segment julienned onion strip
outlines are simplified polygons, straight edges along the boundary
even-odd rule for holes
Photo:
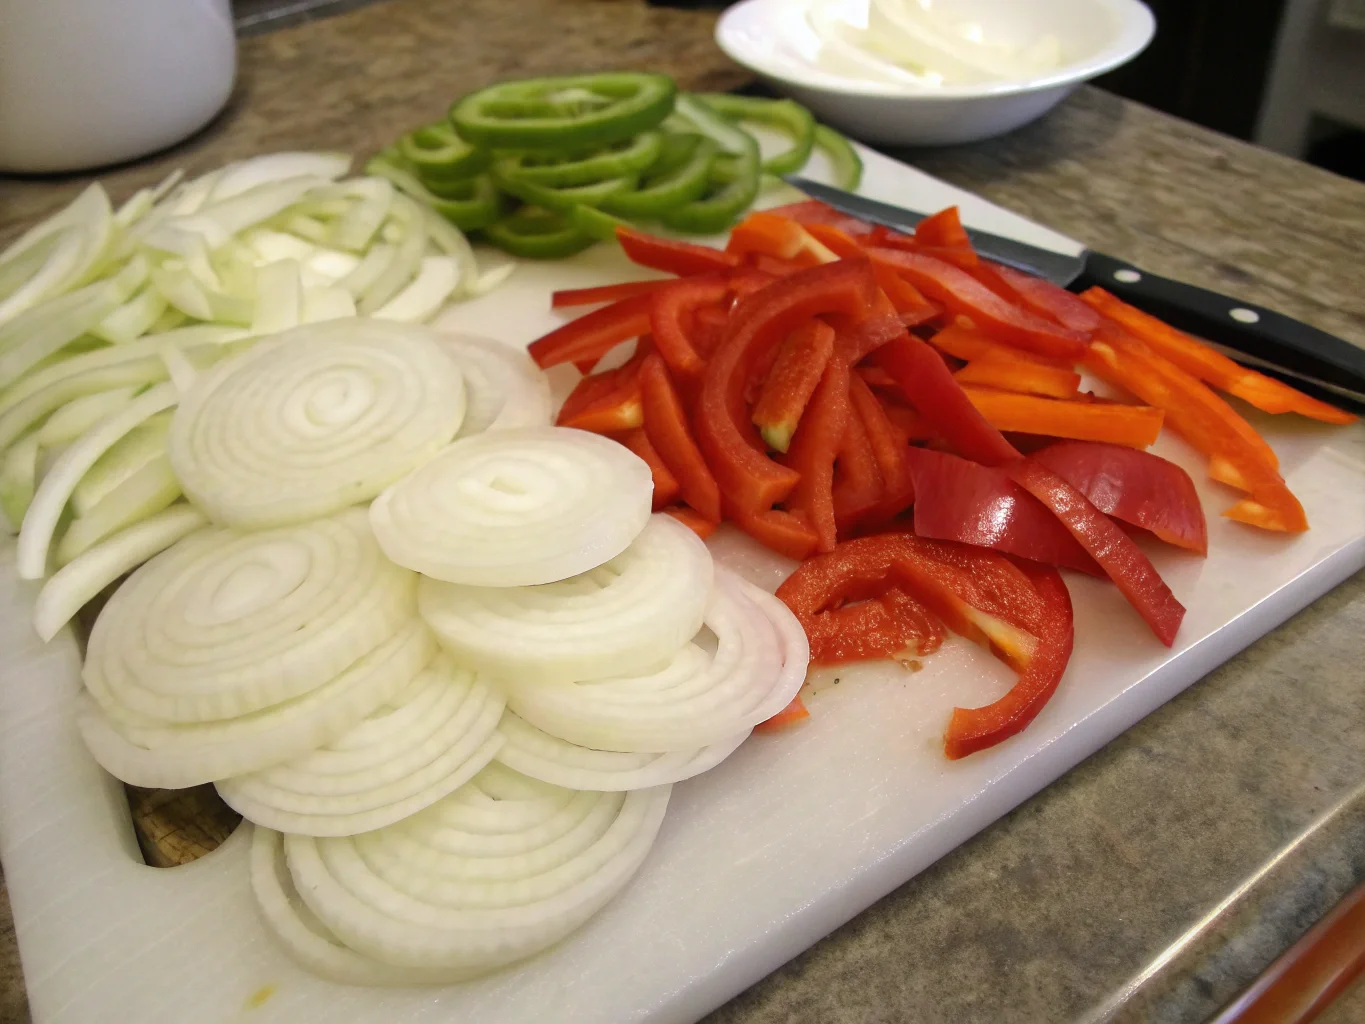
[[[424,970],[490,970],[547,948],[583,924],[628,882],[649,852],[666,808],[671,787],[658,787],[621,794],[570,791],[532,780],[494,763],[449,797],[399,824],[350,838],[319,839],[285,836],[286,861],[300,896],[328,930],[350,949],[391,966]]]
[[[15,565],[21,579],[41,579],[47,572],[48,552],[63,509],[82,477],[113,444],[151,416],[176,404],[180,396],[173,384],[163,383],[142,394],[122,409],[101,422],[78,441],[66,448],[43,479],[24,517],[19,536]]]
[[[166,722],[191,723],[233,719],[300,697],[328,682],[358,658],[387,640],[412,618],[415,575],[385,560],[370,532],[364,509],[352,509],[335,516],[294,526],[243,534],[223,527],[201,531],[150,561],[113,595],[92,629],[83,676],[89,691],[107,712],[124,723],[144,718]]]
[[[521,682],[566,682],[649,669],[666,660],[697,632],[711,587],[713,571],[709,550],[692,531],[667,515],[654,515],[638,538],[621,554],[601,566],[570,579],[534,587],[472,587],[423,578],[419,586],[419,611],[456,660],[500,679]]]
[[[429,632],[417,622],[411,622],[320,687],[262,712],[224,721],[184,725],[140,719],[123,711],[117,719],[87,696],[82,696],[77,722],[85,743],[97,761],[115,777],[134,785],[153,788],[184,788],[258,771],[305,755],[332,741],[407,687],[436,650]]]
[[[253,822],[290,833],[318,836],[348,836],[393,824],[447,796],[485,767],[504,742],[497,729],[506,701],[501,689],[468,671],[456,668],[446,655],[440,654],[397,696],[322,749],[290,762],[248,775],[220,781],[216,786],[226,802]]]
[[[172,424],[169,448],[172,465],[188,496],[217,522],[248,528],[275,526],[325,514],[368,499],[440,450],[456,433],[464,414],[464,388],[458,368],[424,327],[353,318],[306,325],[259,344],[242,357],[219,365],[203,376],[183,399]]]
[[[619,555],[643,530],[651,515],[652,477],[648,465],[620,444],[596,434],[546,425],[489,433],[459,440],[383,492],[370,506],[370,521],[380,545],[391,560],[439,580],[481,587],[528,586],[555,582],[588,571]]]
[[[503,342],[471,335],[441,333],[439,339],[443,348],[461,369],[466,389],[466,410],[464,419],[456,436],[465,437],[489,431],[550,424],[553,419],[553,405],[548,378],[524,350]]]
[[[499,730],[506,741],[496,755],[498,761],[524,775],[565,788],[600,791],[626,791],[679,782],[712,769],[737,749],[750,734],[746,731],[704,748],[657,754],[605,751],[579,746],[544,732],[509,711],[503,718]]]
[[[515,682],[510,701],[513,711],[540,729],[573,743],[599,750],[654,752],[688,750],[723,742],[771,717],[788,704],[803,683],[810,655],[805,636],[798,622],[779,600],[727,571],[717,570],[715,587],[706,610],[705,624],[717,641],[714,655],[695,642],[681,649],[662,667],[646,675],[633,676],[623,673],[582,683],[539,684]]]
[[[202,513],[187,504],[178,504],[151,516],[106,539],[69,562],[45,582],[35,602],[34,627],[44,641],[50,640],[81,608],[107,586],[207,522]]]

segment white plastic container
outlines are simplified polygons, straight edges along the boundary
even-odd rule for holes
[[[81,170],[132,159],[178,142],[206,124],[225,104],[233,86],[236,63],[235,38],[229,0],[0,0],[0,172],[45,172]]]

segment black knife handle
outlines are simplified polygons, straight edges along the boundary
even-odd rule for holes
[[[1084,284],[1097,285],[1175,327],[1300,374],[1357,392],[1365,391],[1365,350],[1291,317],[1202,288],[1164,278],[1108,256],[1093,252],[1087,254]]]

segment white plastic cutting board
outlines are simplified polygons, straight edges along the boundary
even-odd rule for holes
[[[0,848],[35,1020],[73,1024],[248,1021],[314,1024],[441,1022],[689,1022],[722,1003],[942,856],[1365,563],[1365,428],[1331,429],[1289,418],[1252,417],[1280,455],[1288,480],[1305,505],[1313,529],[1297,538],[1265,534],[1217,518],[1233,495],[1205,481],[1199,462],[1180,442],[1164,437],[1156,450],[1191,470],[1210,514],[1210,555],[1206,561],[1154,546],[1155,562],[1189,611],[1173,651],[1160,646],[1112,586],[1070,576],[1078,636],[1074,658],[1055,698],[1023,735],[956,764],[942,758],[940,738],[952,705],[987,703],[1010,684],[1003,665],[960,642],[951,642],[913,674],[890,665],[840,670],[841,684],[815,693],[810,723],[783,735],[754,738],[712,773],[677,786],[658,842],[633,884],[597,918],[549,954],[481,981],[443,989],[383,990],[346,987],[320,981],[292,965],[257,919],[247,881],[245,829],[199,863],[164,871],[141,864],[121,791],[87,756],[74,731],[69,704],[78,687],[78,657],[69,633],[43,648],[27,624],[34,587],[16,582],[9,552],[0,553]],[[522,344],[550,326],[549,289],[602,283],[625,276],[621,258],[604,247],[571,263],[522,269],[498,292],[454,311],[446,322]],[[869,154],[866,193],[926,210],[958,201],[970,224],[1076,252],[1074,243],[884,158]],[[712,541],[718,554],[771,590],[782,576],[780,567],[732,533]]]

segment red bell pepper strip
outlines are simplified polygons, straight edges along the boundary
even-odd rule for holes
[[[1034,434],[1054,437],[1107,442],[1142,448],[1152,445],[1160,432],[1165,416],[1161,409],[1151,406],[1074,402],[968,386],[963,389],[971,402],[992,425],[1002,431]]]
[[[643,402],[643,423],[646,434],[662,460],[676,477],[683,499],[703,516],[716,522],[720,521],[721,513],[719,488],[692,436],[685,410],[662,359],[655,353],[645,359],[638,375]]]
[[[679,483],[650,442],[643,428],[637,428],[617,435],[617,440],[641,458],[650,468],[653,480],[653,500],[652,507],[655,512],[663,510],[677,500],[679,493]]]
[[[807,227],[814,225],[826,225],[834,227],[851,236],[870,235],[874,230],[873,225],[848,216],[817,200],[807,200],[770,209],[769,213],[785,217]]]
[[[706,246],[657,237],[625,226],[617,226],[616,236],[627,257],[636,264],[680,276],[684,276],[732,268],[737,265],[738,259],[731,254]]]
[[[796,484],[800,474],[769,459],[745,409],[744,393],[750,370],[793,330],[820,313],[841,312],[855,318],[865,315],[875,292],[875,282],[866,262],[841,261],[805,270],[771,284],[737,303],[727,324],[726,333],[704,372],[695,412],[696,438],[723,494],[739,509],[755,515],[786,499]]]
[[[818,539],[818,550],[825,552],[832,550],[837,542],[837,529],[833,499],[833,478],[835,458],[844,433],[849,412],[849,394],[850,368],[842,358],[828,359],[819,383],[794,435],[786,463],[800,474],[789,500],[791,510],[801,513],[814,530]]]
[[[905,332],[905,322],[882,290],[878,289],[874,295],[871,308],[868,314],[860,319],[830,313],[823,317],[835,328],[837,336],[837,347],[851,365],[861,362],[866,356]]]
[[[876,457],[861,418],[851,414],[846,421],[845,429],[836,457],[833,487],[833,500],[837,530],[840,537],[848,537],[860,523],[884,498],[885,490]]]
[[[986,358],[972,361],[953,375],[960,385],[977,385],[1011,392],[1038,395],[1065,400],[1074,399],[1079,391],[1080,375],[1073,371],[1045,365],[1028,360],[1009,360]]]
[[[949,759],[958,759],[995,745],[1020,732],[1035,718],[1055,692],[1069,662],[1074,640],[1073,611],[1066,585],[1054,569],[1022,563],[1019,567],[1029,578],[1040,601],[1036,611],[1010,619],[1038,639],[1037,650],[1010,691],[992,704],[974,709],[955,708],[945,735],[944,750]]]
[[[810,265],[782,259],[759,253],[747,256],[745,261],[747,266],[773,277],[784,277]]]
[[[1005,298],[1070,329],[1088,334],[1098,329],[1101,317],[1079,297],[1043,278],[1024,273],[1004,265],[983,261],[971,271],[974,277]]]
[[[632,281],[603,286],[555,291],[552,295],[551,308],[564,308],[613,302],[651,292],[667,283],[667,280],[649,280],[645,281]]]
[[[612,434],[641,427],[645,421],[638,378],[632,379],[621,384],[605,395],[570,416],[561,415],[558,419],[558,425],[601,434]]]
[[[687,505],[674,505],[661,510],[690,528],[703,540],[709,538],[715,531],[719,524],[715,521],[708,519]]]
[[[996,341],[981,331],[966,318],[957,316],[952,322],[936,332],[928,339],[934,347],[955,358],[967,361],[986,359],[1009,361],[1027,361],[1070,371],[1076,362],[1068,358],[1047,357]]]
[[[556,424],[562,426],[576,426],[580,429],[593,429],[597,432],[608,432],[640,426],[642,422],[619,426],[606,425],[599,429],[581,425],[585,418],[589,423],[606,415],[605,423],[612,423],[610,410],[628,408],[631,401],[639,398],[638,373],[643,361],[652,351],[652,343],[646,335],[637,342],[636,350],[629,360],[620,367],[583,377],[565,399],[556,418]]]
[[[1103,575],[1103,570],[1047,508],[999,468],[982,466],[950,454],[919,448],[908,448],[905,452],[917,497],[914,510],[915,533],[926,538],[968,544],[1043,563],[1074,569],[1094,575]]]
[[[883,248],[870,248],[867,253],[873,260],[891,266],[927,297],[941,303],[952,313],[969,317],[978,326],[1000,340],[1043,355],[1077,358],[1084,352],[1089,335],[1058,325],[996,294],[961,268],[932,257],[913,252]]]
[[[659,353],[672,372],[681,380],[690,381],[699,378],[706,363],[694,346],[687,327],[699,307],[715,304],[726,297],[730,290],[729,275],[711,273],[682,278],[652,292],[649,301],[650,330]]]
[[[1023,671],[1037,654],[1039,641],[1034,635],[1001,617],[974,606],[967,598],[959,594],[960,581],[954,572],[944,573],[944,565],[928,559],[908,558],[895,562],[892,567],[893,576],[902,583],[907,592],[941,618],[951,631],[977,644],[1004,661],[1017,671]],[[1021,610],[1016,607],[1010,610],[1017,613]]]
[[[1086,496],[1096,508],[1110,516],[1149,531],[1162,540],[1205,556],[1207,552],[1207,529],[1204,514],[1193,482],[1182,468],[1154,454],[1122,446],[1088,442],[1056,442],[1031,456]]]
[[[1204,343],[1125,303],[1101,288],[1092,287],[1079,298],[1109,319],[1118,323],[1156,352],[1186,372],[1221,390],[1240,398],[1263,411],[1274,414],[1293,412],[1327,423],[1348,424],[1357,420],[1355,415],[1313,398],[1279,381],[1242,366]]]
[[[701,306],[693,311],[691,328],[688,333],[695,351],[704,359],[709,359],[721,341],[729,316],[728,302]]]
[[[889,373],[896,381],[902,393],[924,420],[927,427],[963,456],[986,465],[998,465],[1018,458],[1019,454],[997,429],[988,422],[956,382],[938,354],[924,342],[911,335],[904,333],[873,353],[874,364]]]
[[[755,253],[781,260],[794,262],[803,267],[811,266],[834,261],[841,257],[830,250],[809,233],[801,224],[770,212],[759,211],[750,214],[732,229],[725,251],[742,258]]]
[[[765,733],[779,732],[810,718],[810,714],[799,694],[791,700],[787,707],[771,718],[755,726],[755,731]]]
[[[768,446],[780,452],[787,452],[799,421],[819,382],[834,351],[834,330],[822,321],[811,320],[790,334],[777,350],[776,358],[764,381],[751,417]]]
[[[920,221],[914,232],[914,240],[926,249],[937,250],[939,256],[960,267],[969,268],[977,266],[980,261],[961,222],[958,207],[950,206]]]
[[[803,561],[813,553],[818,545],[819,539],[813,529],[798,515],[779,509],[771,509],[754,512],[747,512],[735,506],[723,503],[725,518],[732,520],[740,529],[771,550],[797,561]]]
[[[1273,452],[1244,419],[1199,380],[1158,355],[1120,330],[1103,331],[1086,356],[1085,366],[1097,376],[1126,389],[1165,411],[1168,423],[1205,456],[1219,455],[1237,471],[1251,497],[1224,511],[1223,516],[1275,531],[1300,532],[1309,528],[1303,508],[1279,474]]]
[[[790,271],[779,274],[768,273],[755,267],[742,267],[730,272],[730,292],[737,301],[765,288],[776,280],[791,275]]]
[[[1092,555],[1160,640],[1168,647],[1172,645],[1185,611],[1142,551],[1128,535],[1100,511],[1079,491],[1036,460],[1026,458],[1005,468],[1011,478],[1048,506],[1086,550]]]
[[[620,300],[603,308],[592,311],[555,329],[533,342],[529,347],[530,355],[542,369],[568,362],[577,362],[587,359],[599,359],[619,343],[651,331],[649,315],[651,296],[647,293]]]
[[[880,402],[862,378],[855,374],[849,379],[849,397],[851,416],[860,422],[869,441],[882,483],[883,492],[877,504],[871,511],[871,518],[877,522],[886,522],[902,512],[915,501],[915,489],[906,457],[907,443],[887,416]]]

